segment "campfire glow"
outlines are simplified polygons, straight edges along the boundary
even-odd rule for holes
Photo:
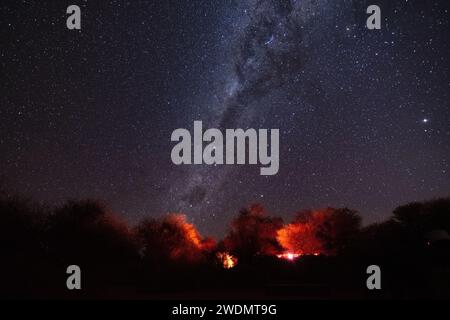
[[[226,252],[220,252],[216,255],[223,267],[223,268],[227,269],[230,269],[236,266],[238,259],[232,255]]]
[[[301,256],[303,255],[299,253],[285,252],[287,253],[279,254],[277,256],[278,258],[287,260],[292,261]]]
[[[284,252],[286,253],[278,254],[277,256],[278,258],[287,260],[292,261],[296,260],[298,258],[306,255],[307,254],[298,253],[288,252]],[[318,256],[321,254],[318,252],[316,252],[311,255]]]

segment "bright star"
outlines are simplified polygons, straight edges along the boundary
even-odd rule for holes
[[[268,45],[272,43],[274,39],[274,35],[271,35],[270,39],[264,43],[266,44],[264,45]]]

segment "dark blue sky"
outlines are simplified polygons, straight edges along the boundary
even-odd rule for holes
[[[171,211],[184,212],[204,233],[220,235],[240,207],[259,201],[273,214],[288,218],[299,209],[346,206],[360,211],[366,222],[381,221],[399,204],[450,195],[450,87],[449,2],[445,1],[301,1],[222,1],[57,1],[2,1],[0,5],[0,120],[0,175],[5,185],[40,201],[56,205],[68,199],[97,198],[105,200],[114,211],[135,222],[146,216],[156,216]],[[280,128],[280,172],[275,176],[259,176],[259,166],[224,167],[188,166],[175,167],[170,160],[172,130],[179,128],[192,129],[194,120],[203,120],[205,127],[218,127],[226,118],[228,127]],[[370,31],[365,28],[366,7],[377,3],[382,9],[382,30]],[[66,30],[66,7],[76,3],[82,8],[82,31]]]

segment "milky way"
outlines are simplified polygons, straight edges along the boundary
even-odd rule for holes
[[[82,2],[82,31],[68,31],[65,27],[65,4],[4,0],[0,5],[0,50],[1,104],[0,151],[2,185],[54,205],[73,198],[100,198],[132,222],[173,211],[185,212],[202,232],[217,235],[224,232],[230,219],[245,205],[259,201],[272,213],[288,219],[296,210],[329,206],[358,209],[366,222],[381,221],[398,205],[411,201],[449,195],[450,118],[449,1],[312,1],[227,0],[223,1],[118,1]],[[178,128],[192,129],[194,120],[202,120],[205,128],[280,128],[280,172],[274,176],[259,176],[259,166],[174,166],[171,161],[171,132]],[[382,8],[382,30],[366,29],[366,7],[376,3]]]
[[[216,107],[218,111],[217,115],[210,125],[224,129],[229,128],[238,128],[251,126],[259,107],[254,105],[259,103],[263,97],[270,93],[275,89],[287,84],[290,76],[297,75],[302,69],[303,48],[302,25],[308,25],[308,20],[304,12],[311,12],[310,5],[307,1],[284,1],[280,2],[263,0],[261,1],[249,1],[244,10],[246,20],[232,42],[233,48],[231,59],[232,67],[227,76],[230,82],[225,89],[226,93],[224,100]],[[183,179],[188,180],[188,186],[181,196],[180,211],[186,206],[192,207],[204,204],[216,203],[220,190],[223,186],[224,180],[229,178],[233,171],[238,171],[237,167],[231,168],[206,167],[201,168],[188,168],[188,177]],[[317,3],[318,8],[323,4]],[[178,186],[179,182],[174,183]]]

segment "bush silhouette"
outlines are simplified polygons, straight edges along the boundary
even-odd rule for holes
[[[276,238],[277,232],[282,226],[282,219],[269,217],[262,206],[258,204],[254,204],[246,208],[241,210],[238,216],[232,220],[230,229],[222,244],[224,249],[238,256],[243,260],[248,260],[257,255],[273,255],[281,252],[281,247]]]
[[[44,207],[25,198],[0,192],[0,238],[2,283],[0,297],[103,297],[108,293],[115,297],[140,297],[157,296],[164,290],[168,295],[183,291],[214,290],[253,288],[262,291],[274,283],[286,283],[295,284],[316,281],[320,284],[346,290],[352,295],[361,297],[360,286],[365,280],[365,267],[374,263],[382,266],[384,283],[383,294],[388,297],[450,297],[450,235],[450,197],[423,202],[415,202],[398,207],[387,221],[361,228],[361,218],[355,210],[329,208],[318,210],[305,210],[298,212],[291,223],[283,224],[282,219],[270,217],[261,205],[252,205],[242,210],[232,222],[228,233],[218,246],[212,238],[203,237],[184,215],[172,214],[156,219],[146,219],[133,228],[97,200],[70,201],[60,207],[52,208]],[[72,264],[80,265],[83,276],[83,294],[69,294],[65,287],[66,267]],[[226,250],[239,258],[235,269],[225,270],[217,260],[216,253]],[[318,251],[324,255],[305,257],[290,263],[275,256],[285,250],[310,254]]]
[[[135,274],[134,269],[139,258],[137,242],[133,233],[125,222],[112,213],[100,202],[92,200],[84,201],[71,201],[54,211],[47,220],[46,239],[49,253],[59,266],[67,266],[72,264],[79,265],[84,272],[84,276],[95,286],[100,286],[104,284],[115,285],[123,284]]]

